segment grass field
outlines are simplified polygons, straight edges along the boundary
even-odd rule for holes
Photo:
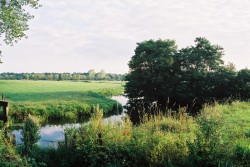
[[[63,81],[36,81],[14,80],[0,80],[0,93],[5,95],[7,101],[10,101],[11,106],[10,109],[11,116],[18,120],[18,119],[22,120],[30,113],[34,115],[38,115],[49,119],[72,118],[80,117],[88,115],[91,111],[92,106],[99,104],[102,109],[103,107],[105,114],[114,110],[113,106],[116,106],[116,102],[108,98],[111,96],[119,95],[123,93],[123,82],[115,81],[87,81],[83,82]]]

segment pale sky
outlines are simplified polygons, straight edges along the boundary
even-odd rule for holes
[[[30,29],[27,31],[28,39],[23,39],[12,47],[4,45],[1,47],[4,57],[1,59],[5,62],[0,65],[0,72],[85,72],[94,68],[97,72],[103,69],[107,72],[114,73],[128,73],[128,62],[133,55],[137,42],[152,39],[175,39],[179,48],[194,45],[194,39],[197,37],[205,37],[214,44],[218,44],[225,49],[225,55],[222,59],[226,62],[233,62],[238,70],[246,67],[250,68],[250,0],[138,0],[40,0],[42,7],[37,10],[31,10],[30,13],[35,15],[34,19],[30,21]]]

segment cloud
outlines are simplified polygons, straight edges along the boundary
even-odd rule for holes
[[[0,68],[1,71],[33,71],[37,72],[54,71],[63,72],[86,71],[93,68],[97,70],[104,69],[108,72],[124,73],[128,71],[127,63],[132,55],[137,42],[149,39],[175,39],[180,48],[193,44],[194,39],[199,36],[205,36],[213,43],[219,44],[225,48],[226,52],[225,61],[234,61],[238,68],[249,66],[248,59],[250,52],[248,45],[250,41],[250,2],[247,0],[235,1],[237,0],[209,0],[205,1],[195,0],[185,0],[181,1],[169,0],[87,0],[76,0],[72,1],[68,0],[43,0],[41,8],[34,12],[35,19],[30,22],[29,40],[22,40],[19,44],[12,48],[4,46],[4,50],[6,54],[4,58],[5,62]]]

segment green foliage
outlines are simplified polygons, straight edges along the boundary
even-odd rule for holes
[[[8,72],[0,73],[0,79],[3,80],[52,80],[59,81],[64,80],[81,81],[83,80],[87,82],[87,81],[92,80],[99,80],[118,81],[123,81],[124,79],[124,74],[119,74],[105,73],[104,69],[97,73],[93,72],[91,72],[92,70],[87,73],[16,73]]]
[[[250,97],[250,70],[248,69],[243,69],[239,71],[236,79],[236,82],[239,89],[239,93],[241,97],[246,99]]]
[[[189,147],[190,151],[191,152],[189,162],[191,167],[192,166],[218,166],[219,164],[222,166],[226,166],[228,165],[232,150],[231,146],[229,142],[223,140],[223,131],[222,127],[224,123],[221,112],[217,108],[213,107],[205,107],[205,108],[197,118],[198,128],[195,133],[196,134],[196,138],[193,143],[189,143]]]
[[[88,76],[90,80],[93,80],[95,76],[96,73],[94,69],[88,71]]]
[[[166,80],[170,78],[175,77],[172,73],[167,73],[167,71],[173,71],[174,69],[175,56],[177,51],[177,47],[175,41],[169,40],[163,41],[165,40],[158,40],[156,41],[151,40],[138,43],[135,51],[135,55],[132,58],[129,63],[130,73],[126,77],[127,82],[125,88],[125,92],[129,99],[129,103],[134,104],[139,102],[143,98],[144,105],[149,105],[146,103],[156,101],[161,101],[160,105],[166,101],[165,93],[169,91],[169,89],[173,83],[169,81],[166,85]]]
[[[176,110],[180,107],[187,106],[188,111],[193,112],[199,111],[204,103],[213,103],[214,101],[225,102],[227,98],[244,100],[250,97],[250,89],[249,85],[250,81],[250,73],[248,69],[245,69],[237,72],[233,64],[225,65],[224,66],[222,58],[224,51],[222,47],[211,44],[206,38],[196,38],[194,46],[188,47],[178,50],[174,40],[151,40],[138,43],[134,55],[129,62],[130,71],[126,77],[127,82],[125,86],[125,93],[129,100],[129,107],[131,118],[139,116],[137,115],[138,108],[144,107],[147,113],[151,113],[150,108],[155,102],[162,109],[168,107]],[[137,108],[133,112],[133,108]]]
[[[28,6],[32,8],[38,8],[39,6],[38,1],[36,0],[10,0],[12,1],[5,0],[1,0],[0,3],[0,36],[3,37],[4,42],[8,45],[12,45],[19,40],[24,37],[27,37],[25,33],[26,30],[28,30],[28,21],[34,17],[28,13],[25,9]],[[0,59],[1,57],[1,50],[0,52]],[[1,58],[0,61],[1,63]]]
[[[27,161],[18,154],[15,148],[10,142],[6,140],[4,132],[4,129],[1,128],[0,131],[0,166],[3,167],[15,167],[24,166],[22,167],[28,166],[28,165]]]
[[[250,144],[248,147],[246,146],[237,145],[234,151],[235,151],[235,155],[234,160],[238,162],[237,163],[243,166],[249,166],[250,164]]]
[[[24,126],[21,133],[22,136],[21,139],[23,143],[22,147],[22,151],[24,155],[29,155],[31,152],[33,148],[40,138],[39,130],[40,128],[39,119],[33,116],[29,116],[24,123]]]

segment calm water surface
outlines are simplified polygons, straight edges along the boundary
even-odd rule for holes
[[[67,128],[76,127],[80,127],[81,124],[79,123],[72,123],[68,124],[56,125],[51,125],[49,124],[41,127],[40,131],[40,135],[41,137],[39,141],[39,145],[43,147],[57,147],[57,142],[59,141],[63,141],[64,139],[64,130]],[[118,121],[122,121],[122,117],[125,116],[125,108],[122,113],[119,115],[114,115],[104,119],[105,122],[111,121],[112,122]],[[127,98],[123,96],[114,96],[112,98],[124,106],[127,102]],[[11,132],[16,136],[16,143],[19,144],[21,143],[21,130],[15,130]]]

